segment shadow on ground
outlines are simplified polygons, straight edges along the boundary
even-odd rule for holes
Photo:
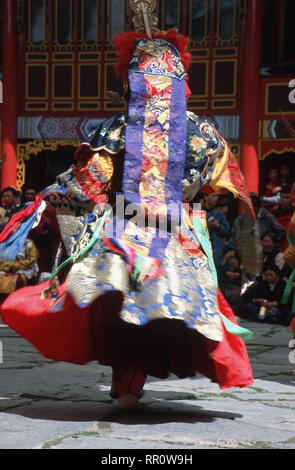
[[[213,422],[217,419],[222,419],[233,420],[243,415],[228,411],[207,410],[196,404],[185,403],[181,402],[180,393],[175,393],[175,401],[173,398],[173,392],[169,392],[169,400],[165,399],[160,401],[161,392],[157,392],[157,398],[146,396],[145,400],[140,409],[131,411],[120,410],[116,401],[110,400],[106,393],[105,400],[96,402],[90,401],[70,401],[66,398],[54,401],[49,398],[39,399],[27,404],[16,404],[10,408],[3,403],[2,412],[12,414],[19,415],[30,419],[75,422],[94,422],[92,421],[116,423],[129,425],[148,424],[158,424],[178,422],[189,423],[205,422],[209,423]],[[187,393],[183,399],[188,400]],[[195,402],[196,397],[192,396]]]

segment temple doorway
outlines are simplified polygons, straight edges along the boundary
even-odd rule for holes
[[[268,157],[261,161],[259,166],[260,182],[260,194],[263,195],[268,179],[268,174],[271,169],[276,169],[280,178],[281,167],[286,166],[290,169],[288,180],[288,184],[292,185],[293,182],[295,182],[295,151],[287,151],[281,154],[278,154],[274,152],[269,155]]]
[[[29,160],[25,161],[25,186],[33,186],[39,191],[55,182],[57,175],[67,170],[73,162],[73,158],[75,150],[75,147],[71,146],[61,147],[54,151],[43,150],[36,156],[32,155]]]

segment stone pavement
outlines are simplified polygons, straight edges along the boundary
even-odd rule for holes
[[[3,352],[3,362],[0,366],[0,449],[295,449],[295,376],[293,372],[294,365],[289,362],[289,343],[291,336],[288,327],[242,321],[242,325],[254,331],[254,337],[247,345],[254,373],[254,386],[242,389],[233,388],[223,391],[207,379],[199,375],[192,379],[177,379],[174,375],[166,380],[148,378],[143,399],[144,407],[139,412],[127,413],[119,410],[116,401],[111,399],[108,394],[111,374],[110,368],[93,363],[83,366],[51,361],[41,356],[30,344],[8,328],[0,324],[0,336]]]

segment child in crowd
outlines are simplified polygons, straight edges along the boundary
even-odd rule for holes
[[[266,271],[265,270],[268,266],[273,265],[277,266],[281,270],[284,266],[285,262],[283,258],[283,252],[278,248],[278,244],[277,240],[275,236],[271,234],[265,234],[261,239],[261,243],[263,250],[263,261],[262,270]]]
[[[271,266],[267,266],[255,283],[243,294],[242,298],[245,303],[245,308],[248,318],[252,320],[259,320],[267,323],[280,324],[285,324],[286,308],[281,304],[281,300],[285,287],[286,283],[280,276],[280,269],[275,265]]]
[[[236,315],[240,315],[239,314],[241,307],[242,301],[240,293],[241,292],[242,278],[242,274],[239,257],[232,255],[226,258],[226,260],[221,269],[220,278],[220,288],[225,298],[229,304],[232,308]]]

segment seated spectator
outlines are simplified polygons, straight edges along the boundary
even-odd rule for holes
[[[9,221],[12,216],[21,209],[18,199],[19,199],[19,192],[13,187],[8,186],[1,193],[1,203],[4,210],[2,212],[2,218],[1,222],[2,222],[1,226],[0,231],[4,228],[5,224]]]
[[[213,254],[216,267],[218,272],[221,267],[222,263],[223,249],[223,245],[224,241],[229,233],[229,226],[227,222],[224,214],[221,210],[217,208],[218,201],[220,196],[212,190],[209,186],[206,186],[201,189],[200,196],[200,200],[202,209],[206,211],[207,215],[207,223],[210,237],[212,244]]]
[[[0,300],[3,301],[6,296],[12,292],[20,288],[36,282],[37,276],[39,271],[37,261],[39,253],[36,247],[32,240],[27,239],[22,249],[14,261],[0,261]]]
[[[273,208],[271,212],[279,222],[281,225],[285,226],[282,222],[284,217],[289,214],[293,215],[294,208],[291,197],[291,187],[285,184],[283,184],[281,190],[279,194],[279,202]],[[282,221],[278,220],[282,218]],[[288,223],[290,219],[289,217],[288,221]]]
[[[240,264],[240,259],[234,255],[229,256],[228,253],[226,259],[221,268],[220,281],[220,288],[225,298],[233,310],[236,315],[239,315],[242,305],[241,293],[242,279],[242,272]]]
[[[290,168],[288,167],[289,166],[285,164],[283,165],[282,165],[279,171],[279,177],[281,184],[285,184],[290,185],[292,181],[291,177]]]
[[[285,262],[283,258],[283,253],[278,247],[276,242],[276,238],[271,234],[265,234],[261,239],[261,243],[263,250],[263,260],[262,271],[265,271],[267,267],[275,265],[281,270],[284,268]]]
[[[274,235],[278,243],[282,243],[286,236],[286,229],[282,225],[278,223],[273,215],[267,210],[261,206],[261,198],[255,193],[250,193],[250,195],[254,209],[256,217],[256,222],[255,229],[257,233],[257,237],[261,239],[264,235],[269,234]],[[230,246],[234,247],[237,240],[241,238],[241,232],[242,222],[244,214],[240,214],[234,221],[229,241]]]
[[[233,198],[231,194],[222,194],[219,198],[217,205],[217,208],[223,212],[226,218],[227,224],[231,225],[234,219],[237,214],[235,214],[234,206],[234,202]]]
[[[286,308],[281,304],[281,300],[285,287],[286,283],[280,276],[280,272],[278,266],[268,266],[262,273],[261,277],[243,294],[242,299],[245,304],[245,309],[248,319],[253,320],[257,320],[268,323],[277,324],[285,324]]]
[[[26,204],[34,201],[36,197],[37,193],[37,189],[35,187],[31,186],[23,186],[22,189],[22,194],[21,203],[22,209],[25,204]]]
[[[227,263],[228,259],[233,257],[238,259],[239,263],[241,263],[241,259],[240,244],[240,240],[237,240],[236,244],[234,249],[227,251],[223,257],[222,266],[225,266]]]
[[[277,170],[278,169],[273,168],[268,171],[268,172],[267,176],[268,180],[263,193],[264,196],[272,196],[276,194],[276,193],[280,191],[281,183],[279,178],[279,174]]]
[[[280,198],[279,203],[272,208],[271,212],[277,221],[281,225],[287,230],[292,216],[294,211],[294,206],[291,199],[291,187],[284,184],[280,192]],[[282,242],[282,249],[285,250],[288,244],[286,236]]]

